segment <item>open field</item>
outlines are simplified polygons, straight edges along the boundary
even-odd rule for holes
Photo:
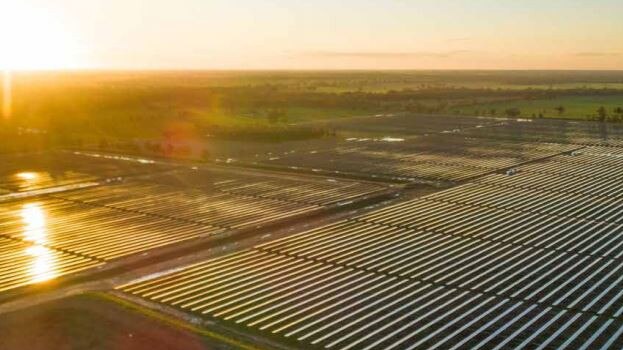
[[[52,348],[62,350],[78,349],[117,350],[147,350],[184,349],[193,350],[206,349],[217,350],[240,349],[241,343],[228,343],[204,334],[195,333],[187,329],[178,328],[136,308],[131,308],[95,294],[89,294],[84,296],[72,297],[48,303],[29,309],[4,315],[0,320],[0,328],[4,332],[0,342],[0,348],[7,350],[29,349],[36,350],[47,350]]]
[[[599,107],[604,107],[608,115],[613,115],[622,114],[614,112],[618,108],[623,108],[623,95],[619,96],[588,96],[556,97],[548,99],[523,100],[489,103],[484,103],[473,106],[463,112],[470,115],[490,114],[490,111],[495,110],[502,115],[506,109],[513,108],[517,108],[521,112],[520,116],[529,118],[543,116],[543,118],[575,119],[582,120],[597,116]],[[562,106],[565,109],[561,112],[556,109]]]

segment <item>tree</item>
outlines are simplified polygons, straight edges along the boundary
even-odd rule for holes
[[[617,114],[623,114],[623,108],[621,107],[617,107],[614,109],[614,113]]]
[[[521,115],[521,111],[517,108],[508,108],[510,109],[506,109],[505,114],[509,117],[517,117]]]
[[[604,106],[600,106],[597,111],[598,119],[600,121],[605,121],[607,116],[607,111],[605,107]]]
[[[561,105],[559,106],[555,108],[554,109],[559,113],[557,114],[562,115],[565,111],[566,110],[564,106]]]

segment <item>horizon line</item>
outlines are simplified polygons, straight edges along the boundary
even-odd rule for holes
[[[161,68],[52,68],[30,69],[16,69],[6,68],[1,71],[16,73],[42,73],[65,72],[108,72],[112,73],[137,72],[143,72],[147,73],[156,72],[623,72],[623,68],[606,69],[566,68],[555,69],[537,68],[247,68],[167,68],[163,67]]]

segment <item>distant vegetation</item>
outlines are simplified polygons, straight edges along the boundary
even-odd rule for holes
[[[31,145],[109,145],[130,140],[148,140],[158,147],[154,141],[201,140],[205,137],[262,141],[315,138],[335,133],[313,121],[381,113],[412,113],[474,115],[502,117],[583,119],[610,122],[623,122],[623,72],[525,72],[477,71],[411,72],[389,71],[385,72],[142,72],[131,73],[103,72],[17,74],[14,78],[14,110],[11,119],[2,121],[0,133],[7,137],[18,134],[21,141],[3,143],[0,150],[29,149]]]

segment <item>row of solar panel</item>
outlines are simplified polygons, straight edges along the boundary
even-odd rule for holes
[[[238,181],[230,181],[216,185],[219,191],[225,192],[238,195],[250,196],[325,206],[347,201],[379,191],[385,190],[385,187],[371,183],[347,182],[342,182],[337,180],[312,182],[306,183],[300,181],[296,182],[279,179],[277,180],[249,183]]]
[[[578,149],[578,146],[545,143],[517,144],[501,142],[488,148],[474,145],[469,141],[461,141],[460,151],[431,153],[416,141],[407,141],[390,145],[372,142],[364,146],[343,146],[322,150],[277,156],[271,155],[262,162],[276,166],[295,167],[311,170],[320,169],[328,172],[361,174],[362,176],[383,177],[409,181],[416,179],[459,181],[487,174],[502,168],[506,168],[532,160]],[[452,143],[453,137],[446,140]]]
[[[183,190],[175,187],[136,182],[117,185],[97,187],[79,191],[65,192],[54,196],[84,203],[174,219],[228,229],[234,229],[252,225],[258,225],[291,216],[317,210],[320,206],[260,198],[248,197],[223,193],[207,194],[202,191],[189,189]]]
[[[620,126],[595,123],[571,123],[567,122],[551,123],[546,121],[526,122],[510,122],[496,125],[486,128],[476,128],[468,129],[462,132],[463,136],[480,137],[488,139],[495,139],[540,142],[554,142],[570,144],[593,145],[604,145],[620,147],[623,146],[623,130]]]
[[[502,189],[498,186],[485,183],[481,184],[471,183],[455,187],[449,190],[436,193],[425,197],[427,199],[467,205],[537,213],[563,217],[572,217],[585,220],[616,223],[623,223],[623,199],[619,197],[597,197],[581,194],[548,191],[544,191],[540,189],[513,187]]]

